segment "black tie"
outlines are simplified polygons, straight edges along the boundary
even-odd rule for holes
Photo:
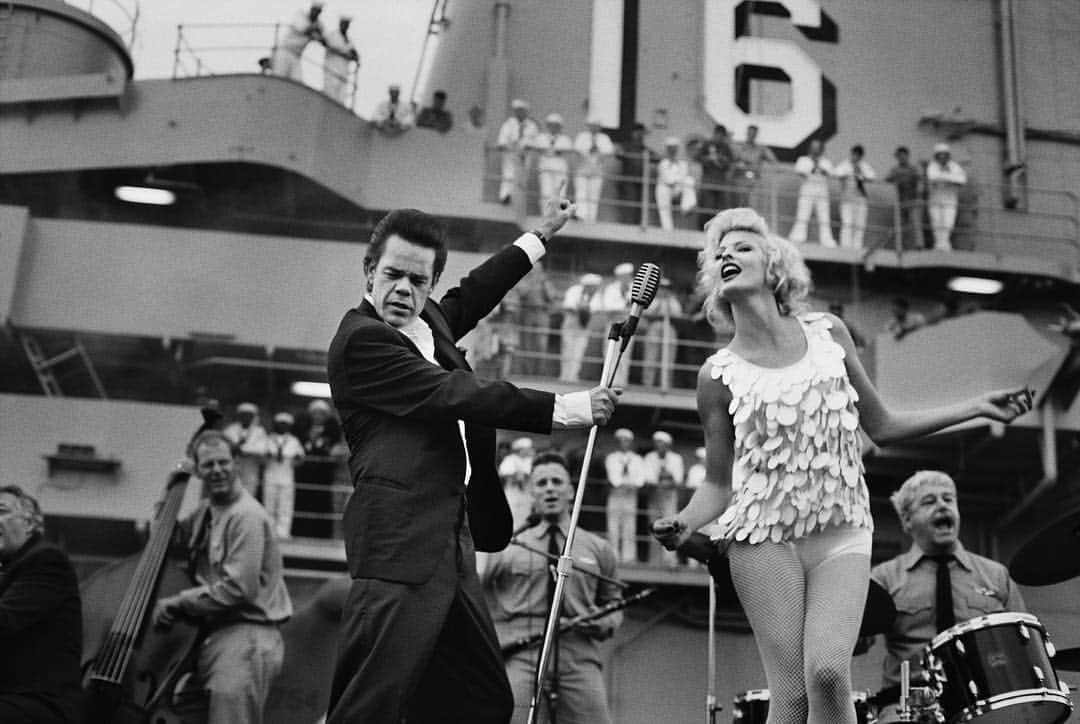
[[[954,558],[951,554],[930,557],[937,563],[935,607],[936,628],[939,633],[951,627],[956,623],[954,609],[950,574],[949,569],[949,562]]]
[[[552,524],[548,530],[548,554],[555,556],[557,560],[561,555],[562,551],[559,542],[560,531],[557,525]],[[547,595],[547,608],[550,610],[554,600],[556,584],[556,579],[555,570],[556,561],[549,559],[549,569],[551,573],[548,578]]]

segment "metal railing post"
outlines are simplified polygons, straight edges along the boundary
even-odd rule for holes
[[[898,257],[902,257],[903,249],[903,220],[901,204],[899,193],[894,197],[893,210],[893,218],[895,241],[895,249]]]
[[[649,155],[648,149],[642,149],[642,174],[641,179],[642,183],[640,227],[642,231],[646,230],[648,226],[649,198],[649,180],[650,176]]]
[[[181,45],[183,36],[183,24],[177,24],[177,37],[174,52],[174,61],[172,77],[174,80],[177,79],[180,60]]]

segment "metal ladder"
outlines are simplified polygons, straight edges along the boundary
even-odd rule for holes
[[[72,347],[51,357],[46,357],[37,339],[26,331],[14,330],[47,397],[62,397],[64,394],[54,371],[58,365],[72,358],[80,358],[99,397],[103,399],[108,398],[100,378],[82,342],[76,336]]]

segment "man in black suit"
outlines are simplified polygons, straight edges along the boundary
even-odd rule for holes
[[[80,667],[82,636],[82,617],[77,578],[73,567],[65,552],[43,540],[43,517],[36,501],[17,486],[2,486],[0,490],[0,722],[7,724],[72,724],[77,721],[80,697]]]
[[[354,491],[344,514],[346,552],[353,581],[342,619],[342,634],[331,694],[328,724],[380,724],[458,722],[502,724],[510,720],[513,703],[496,636],[476,575],[474,549],[497,552],[509,542],[512,517],[495,468],[495,427],[545,434],[554,429],[607,423],[618,393],[604,387],[562,395],[519,388],[509,382],[481,380],[474,375],[454,343],[484,318],[544,254],[547,241],[566,223],[574,207],[562,198],[549,202],[539,228],[490,257],[435,303],[428,298],[444,267],[447,254],[445,226],[435,218],[415,210],[393,210],[375,228],[364,261],[367,291],[363,304],[347,312],[328,351],[328,377],[349,445]]]

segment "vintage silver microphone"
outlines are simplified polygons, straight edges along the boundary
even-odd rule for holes
[[[639,268],[632,282],[630,294],[631,306],[629,316],[622,328],[620,336],[624,349],[635,332],[642,314],[651,304],[660,285],[661,273],[660,267],[653,263],[644,263]]]

